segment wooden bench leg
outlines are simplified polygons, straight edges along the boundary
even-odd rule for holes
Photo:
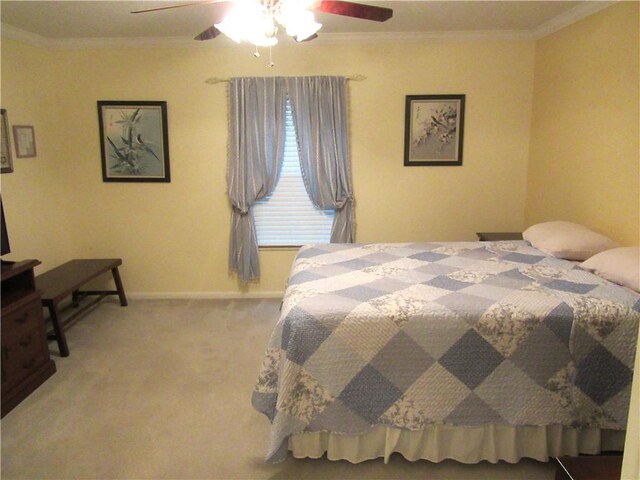
[[[60,316],[56,305],[49,305],[48,307],[51,321],[58,345],[61,357],[69,357],[69,351],[64,330],[60,323]]]
[[[79,306],[79,299],[80,295],[79,294],[79,290],[76,290],[72,292],[72,305],[75,309],[76,308]]]
[[[122,282],[119,274],[118,267],[112,269],[113,278],[115,283],[119,298],[121,306],[127,306],[128,304],[125,294]]]

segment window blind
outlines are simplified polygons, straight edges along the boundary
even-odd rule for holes
[[[298,155],[297,143],[290,103],[287,98],[286,105],[284,158],[278,183],[272,194],[256,202],[253,208],[259,246],[299,246],[312,243],[329,243],[334,214],[334,210],[321,210],[315,207],[309,197],[305,188]]]

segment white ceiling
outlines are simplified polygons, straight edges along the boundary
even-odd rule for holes
[[[3,36],[39,39],[41,43],[50,43],[89,40],[127,39],[132,41],[155,39],[160,40],[175,39],[188,40],[218,21],[216,5],[198,5],[164,11],[132,15],[129,11],[188,2],[99,0],[85,1],[63,1],[1,0],[0,13]],[[372,36],[419,34],[445,34],[453,32],[468,32],[517,33],[541,36],[607,6],[613,2],[586,1],[368,1],[364,3],[392,8],[395,14],[389,21],[382,23],[318,13],[317,20],[322,23],[321,37]]]

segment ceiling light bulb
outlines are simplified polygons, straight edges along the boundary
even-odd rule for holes
[[[313,16],[310,20],[300,24],[298,27],[295,37],[297,41],[302,41],[314,35],[323,25],[314,21]]]
[[[299,41],[303,40],[315,34],[322,26],[321,24],[316,22],[313,13],[307,10],[290,10],[290,15],[282,19],[282,21],[286,21],[287,34],[295,38]]]
[[[243,18],[244,12],[239,2],[223,19],[220,23],[214,24],[215,27],[238,44],[243,39]]]
[[[262,31],[266,37],[275,37],[278,31],[278,29],[275,24],[273,17],[269,15],[270,16],[264,16],[261,21],[262,25]]]
[[[235,25],[226,18],[221,22],[214,25],[218,30],[231,39],[236,43],[240,43],[241,39],[238,31]]]

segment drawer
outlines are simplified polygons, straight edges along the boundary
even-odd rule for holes
[[[3,337],[1,357],[3,378],[2,389],[3,392],[12,386],[20,382],[48,360],[48,350],[42,334],[41,328],[36,327],[25,331],[11,341],[9,341]]]
[[[3,316],[1,322],[1,334],[3,339],[3,343],[11,342],[16,339],[22,336],[27,332],[37,327],[44,335],[44,322],[42,312],[42,307],[38,297],[37,299],[26,304],[22,309],[16,310]]]
[[[502,241],[509,240],[507,241],[519,240],[523,240],[522,233],[518,232],[477,232],[476,234],[480,242],[481,241]]]

